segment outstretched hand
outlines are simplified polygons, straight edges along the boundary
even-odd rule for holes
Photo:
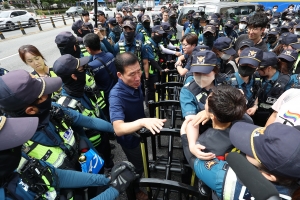
[[[157,133],[159,133],[162,128],[163,128],[164,124],[167,120],[165,119],[149,118],[143,118],[142,121],[142,126],[144,127],[150,131],[151,131],[151,133],[155,135]]]

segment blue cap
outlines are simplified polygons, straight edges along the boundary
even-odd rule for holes
[[[232,40],[230,38],[226,37],[220,37],[218,38],[217,38],[213,45],[213,47],[219,50],[220,51],[224,52],[229,55],[233,55],[237,52],[233,49],[232,44]]]
[[[210,47],[209,47],[205,45],[197,45],[194,50],[195,51],[201,51],[210,50]]]
[[[286,50],[285,50],[278,55],[278,58],[282,58],[288,61],[288,62],[292,62],[296,61],[298,56],[298,52],[296,50],[292,50],[288,49]]]
[[[141,17],[141,21],[144,22],[148,20],[150,22],[151,22],[150,17],[149,15],[144,15]]]
[[[162,25],[156,25],[152,27],[152,33],[157,33],[161,34],[165,33],[164,29],[163,29]]]
[[[287,33],[282,33],[280,37],[280,43],[282,44],[289,45],[293,43],[297,43],[298,42],[297,35],[295,34],[289,33],[291,32],[285,32]]]
[[[232,144],[246,154],[254,158],[263,165],[272,173],[279,175],[291,177],[300,178],[300,135],[300,131],[293,127],[289,126],[279,123],[273,123],[266,127],[260,127],[249,123],[241,122],[237,122],[231,127],[229,136]],[[285,114],[293,116],[293,113],[287,113]]]
[[[170,27],[172,26],[168,23],[170,22],[165,22],[161,23],[161,25],[162,26],[164,31],[170,35],[171,35],[176,31],[172,28],[174,27]]]
[[[259,68],[261,69],[269,66],[276,67],[277,65],[278,60],[277,55],[273,52],[263,52],[263,58],[260,64]]]
[[[62,85],[62,81],[60,77],[47,77],[43,78],[39,77],[33,79],[29,72],[22,70],[14,70],[0,77],[0,108],[6,111],[19,111],[25,108],[33,103],[44,95],[52,94],[54,92],[58,91]]]
[[[273,27],[275,28],[271,28],[268,33],[268,35],[279,35],[280,33],[280,29],[277,27]]]
[[[202,18],[201,13],[199,12],[194,12],[192,15],[193,18],[197,19],[198,18]]]
[[[209,21],[212,19],[218,19],[218,16],[216,14],[212,14],[208,16],[207,19]]]
[[[128,28],[135,29],[136,27],[136,25],[133,21],[129,20],[125,20],[122,25],[123,29],[125,27],[130,27]]]
[[[217,57],[215,53],[209,50],[205,50],[203,51],[199,51],[192,55],[192,62],[190,72],[197,72],[207,74],[211,72],[217,64]]]
[[[272,14],[274,15],[271,17],[276,18],[280,18],[281,17],[281,13],[280,12],[276,12]]]
[[[224,26],[231,27],[231,28],[235,26],[237,23],[234,19],[228,19]]]
[[[248,23],[249,18],[246,16],[242,16],[244,17],[241,17],[239,21],[241,22],[245,22]]]
[[[253,47],[254,46],[254,42],[252,40],[248,39],[245,39],[241,41],[238,45],[238,49],[240,49],[245,46],[248,47]]]
[[[270,24],[279,24],[279,22],[280,22],[278,18],[272,18],[270,22]]]
[[[118,24],[115,18],[110,18],[108,21],[108,23],[114,26],[116,26]]]
[[[168,14],[170,18],[172,16],[173,16],[177,18],[177,12],[173,10],[170,10]]]
[[[210,20],[209,21],[210,26],[211,25],[218,26],[220,22],[218,19],[212,19]]]
[[[63,46],[75,47],[73,46],[77,44],[77,42],[81,42],[83,41],[82,38],[78,37],[75,37],[72,33],[68,31],[65,31],[60,33],[56,36],[55,41],[55,42],[58,46],[62,47]]]
[[[239,64],[249,64],[255,66],[253,67],[258,67],[263,58],[263,51],[260,49],[254,47],[250,47],[245,49],[241,52],[239,59]]]
[[[285,23],[279,28],[284,29],[289,29],[293,28],[294,24],[293,22],[287,22]]]

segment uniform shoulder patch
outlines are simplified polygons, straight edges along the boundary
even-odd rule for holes
[[[214,165],[218,164],[218,161],[216,159],[212,159],[214,160],[205,161],[205,168],[209,170],[211,170],[211,169]]]

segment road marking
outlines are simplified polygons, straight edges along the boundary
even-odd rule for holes
[[[3,60],[7,59],[8,58],[12,57],[16,55],[18,55],[18,53],[11,55],[4,58],[0,59],[0,61]]]

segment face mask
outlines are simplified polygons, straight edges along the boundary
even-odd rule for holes
[[[193,23],[194,27],[199,27],[200,25],[200,20],[196,19],[193,19]]]
[[[203,41],[204,45],[205,45],[211,48],[209,49],[213,48],[212,47],[215,39],[214,36],[210,33],[206,34],[204,34]]]
[[[80,37],[83,37],[88,34],[92,32],[89,30],[81,30],[82,32],[82,36]]]
[[[289,32],[289,30],[287,29],[281,29],[281,34]]]
[[[197,84],[202,88],[204,88],[208,86],[214,81],[215,77],[215,75],[209,76],[200,75],[196,75],[195,77],[194,75],[194,79]]]
[[[278,10],[274,8],[272,11],[275,12]]]
[[[176,27],[176,18],[172,17],[170,17],[169,20],[170,25],[174,27],[175,25]]]
[[[152,36],[152,39],[155,41],[153,42],[160,43],[162,40],[162,36],[161,36],[156,35]]]
[[[75,57],[78,58],[80,58],[81,52],[80,47],[77,45],[75,45],[76,49],[75,51],[73,46],[71,47],[69,47],[59,48],[61,55],[70,54]]]
[[[233,29],[234,28],[229,27],[225,27],[225,30],[224,30],[228,37],[229,36],[230,36]]]
[[[160,25],[162,23],[159,21],[155,21],[154,23],[154,27],[156,25]]]
[[[243,77],[247,77],[253,75],[253,74],[256,70],[256,68],[254,68],[247,66],[243,66],[239,65],[238,69],[238,73]]]
[[[150,26],[150,22],[143,22],[143,26],[147,29],[148,28],[149,30]]]
[[[268,37],[267,42],[267,43],[272,44],[276,42],[277,38],[275,37]]]
[[[239,24],[239,28],[240,30],[244,30],[246,28],[247,24]]]
[[[132,44],[134,40],[135,35],[135,31],[131,32],[128,32],[124,31],[124,35],[126,43],[128,44]]]
[[[86,76],[85,69],[83,72],[79,72],[76,70],[77,71],[73,73],[76,75],[77,79],[78,80],[74,80],[71,76],[66,77],[62,77],[63,82],[64,84],[64,88],[69,95],[76,97],[82,97],[84,93],[84,89],[86,82],[85,80]]]
[[[271,28],[275,28],[279,25],[275,24],[270,24],[270,28],[273,29]]]
[[[292,8],[290,8],[289,11],[291,12],[295,9]]]
[[[21,159],[21,152],[22,146],[17,146],[19,147],[11,148],[13,149],[4,150],[0,152],[0,183],[1,183],[10,177],[11,173],[13,173],[17,168]]]
[[[224,53],[223,53],[221,57],[221,59],[225,61],[230,60],[228,59],[232,56]]]

